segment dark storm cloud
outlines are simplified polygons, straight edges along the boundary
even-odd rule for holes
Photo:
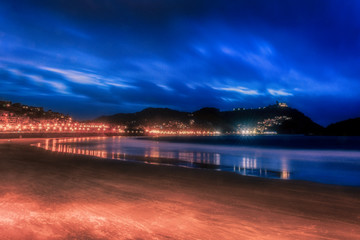
[[[239,106],[255,107],[269,104],[276,100],[286,101],[303,111],[320,123],[325,124],[351,116],[359,116],[360,98],[359,66],[360,62],[360,4],[354,0],[344,2],[339,0],[299,1],[253,1],[155,0],[151,1],[107,0],[102,1],[88,0],[63,1],[20,0],[16,1],[5,0],[0,3],[0,65],[1,97],[37,103],[46,101],[46,105],[58,111],[69,109],[70,113],[82,118],[125,111],[136,111],[148,106],[167,107],[191,111],[201,107],[214,106],[224,110]]]

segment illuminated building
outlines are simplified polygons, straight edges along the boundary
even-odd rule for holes
[[[283,103],[279,102],[278,105],[280,107],[287,107],[289,106],[285,103]]]

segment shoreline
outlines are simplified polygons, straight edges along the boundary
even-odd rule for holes
[[[358,224],[360,220],[360,188],[324,184],[293,180],[268,179],[244,176],[234,173],[121,161],[64,153],[52,152],[27,145],[45,139],[21,139],[9,142],[0,139],[0,176],[2,184],[0,194],[1,211],[0,216],[0,230],[5,238],[14,239],[62,239],[66,238],[109,239],[129,238],[158,239],[170,238],[181,239],[309,239],[329,238],[344,239],[358,239],[360,235]]]

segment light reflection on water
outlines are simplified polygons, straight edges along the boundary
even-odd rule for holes
[[[319,182],[334,184],[360,186],[360,151],[301,150],[281,149],[271,149],[235,146],[180,143],[162,142],[132,138],[120,137],[85,137],[80,138],[47,139],[44,144],[37,144],[37,146],[51,151],[85,155],[118,160],[126,160],[141,161],[152,164],[160,164],[199,168],[207,168],[224,171],[231,171],[244,175],[283,179],[298,179]]]
[[[291,173],[286,170],[278,171],[268,171],[267,169],[257,168],[257,158],[243,157],[239,163],[240,164],[233,164],[233,168],[221,165],[221,154],[212,152],[167,151],[165,151],[158,146],[151,146],[151,145],[143,149],[145,160],[146,163],[159,164],[156,160],[160,158],[165,159],[180,160],[185,162],[173,161],[171,164],[188,167],[197,167],[210,168],[217,170],[223,170],[236,172],[243,175],[257,176],[277,178],[289,179]],[[128,160],[126,151],[130,151],[124,146],[129,146],[131,141],[140,141],[142,140],[127,139],[123,142],[124,148],[119,147],[121,151],[91,150],[92,145],[76,145],[76,143],[88,143],[92,141],[100,141],[106,139],[106,137],[84,137],[82,138],[47,139],[46,139],[44,144],[38,143],[37,146],[54,152],[58,152],[84,155],[117,160]],[[114,137],[116,143],[122,137]],[[130,155],[138,155],[133,150]],[[167,160],[162,162],[166,164],[170,164]]]

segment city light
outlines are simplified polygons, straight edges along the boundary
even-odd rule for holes
[[[205,131],[197,130],[199,131],[193,130],[185,130],[187,131],[181,130],[159,130],[155,129],[149,130],[149,129],[145,131],[145,132],[151,135],[179,135],[177,136],[186,135],[219,135],[222,133],[219,131]]]
[[[46,111],[41,107],[35,107],[4,101],[0,101],[0,133],[14,133],[18,134],[27,133],[75,133],[108,134],[140,135],[163,136],[215,136],[223,134],[227,134],[249,136],[277,134],[276,129],[286,121],[291,120],[291,117],[284,115],[273,116],[269,118],[246,122],[241,122],[234,124],[233,128],[222,133],[223,129],[208,128],[198,123],[195,119],[191,118],[187,120],[170,119],[170,120],[161,119],[151,120],[145,123],[125,122],[121,125],[109,124],[101,122],[82,122],[74,121],[70,116],[55,112],[50,110]],[[264,108],[272,109],[287,108],[287,103],[277,103]],[[250,109],[241,108],[237,108],[233,111],[245,111]]]
[[[100,123],[65,123],[60,124],[48,123],[31,123],[25,122],[27,123],[0,123],[0,132],[9,133],[44,133],[42,132],[51,133],[82,133],[101,132],[124,133],[125,131],[118,126],[116,127]]]

